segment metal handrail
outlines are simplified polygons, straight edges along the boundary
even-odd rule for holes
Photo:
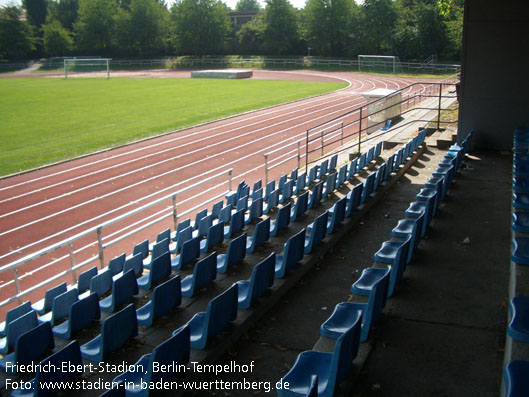
[[[178,216],[176,208],[176,198],[180,195],[224,175],[228,176],[228,191],[232,191],[232,176],[233,168],[230,168],[185,187],[141,206],[68,238],[0,267],[0,273],[12,270],[14,273],[14,277],[17,293],[16,295],[0,303],[0,308],[11,302],[18,299],[20,303],[22,297],[68,274],[73,274],[75,279],[75,271],[85,265],[95,260],[99,259],[102,268],[105,266],[103,253],[104,249],[126,237],[119,237],[106,244],[103,243],[102,230],[107,227],[151,208],[169,199],[172,199],[172,208],[169,213],[155,219],[140,227],[126,233],[127,237],[142,230],[168,217],[172,216],[176,227]],[[33,286],[22,292],[20,286],[20,278],[18,275],[18,267],[35,259],[64,247],[68,247],[71,260],[71,267],[38,284]],[[91,246],[97,242],[99,255],[88,259],[81,263],[75,264],[74,253],[72,243],[95,232],[97,235],[97,241],[88,245]],[[202,207],[216,198],[210,198],[204,202],[193,207],[194,209]],[[192,210],[189,210],[182,213],[185,214]],[[196,179],[195,176],[189,180]],[[218,184],[213,188],[218,188]],[[57,259],[53,261],[55,263]]]

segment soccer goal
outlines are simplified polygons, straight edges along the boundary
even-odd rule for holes
[[[402,72],[402,67],[398,56],[390,56],[368,55],[358,55],[358,61],[359,71],[368,72],[389,72],[394,74]]]
[[[65,79],[67,79],[69,74],[76,73],[105,72],[108,80],[110,77],[110,73],[109,62],[112,58],[94,58],[75,57],[71,58],[64,58],[64,69]]]

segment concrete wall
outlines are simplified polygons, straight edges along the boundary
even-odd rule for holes
[[[512,148],[513,131],[517,126],[529,125],[529,0],[466,0],[463,33],[463,51],[460,98],[459,133],[458,141],[463,139],[472,128],[476,131],[473,140],[473,146],[501,150]]]

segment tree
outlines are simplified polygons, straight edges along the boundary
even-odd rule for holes
[[[43,39],[44,43],[44,49],[46,54],[51,57],[54,56],[64,56],[70,54],[74,43],[69,31],[62,26],[59,21],[54,20],[42,26],[44,35]]]
[[[173,22],[174,32],[174,42],[177,51],[183,54],[200,55],[222,53],[232,30],[232,25],[229,16],[229,9],[225,4],[218,0],[179,0],[171,9],[171,17]]]
[[[239,0],[236,5],[235,10],[236,11],[240,12],[247,11],[260,11],[261,7],[257,0]]]
[[[267,52],[274,55],[283,55],[293,53],[299,44],[299,39],[297,18],[296,11],[288,0],[266,0],[266,6],[264,12],[264,20],[265,28],[263,37],[264,41],[264,46]]]
[[[395,23],[397,16],[396,10],[392,0],[365,0],[361,7],[360,22],[361,28],[357,30],[358,47],[360,52],[371,55],[381,55],[388,54],[392,55],[391,43],[394,30]]]
[[[305,37],[310,47],[314,50],[315,54],[330,56],[344,56],[352,38],[351,21],[352,23],[352,2],[349,0],[307,0],[304,11],[304,27]]]
[[[35,49],[35,40],[34,30],[30,24],[22,20],[22,9],[15,6],[7,6],[0,9],[0,59],[15,60],[28,58]]]
[[[115,0],[79,0],[78,20],[74,25],[77,44],[82,53],[93,55],[110,55],[114,44],[115,36],[115,17],[118,8]]]
[[[26,11],[27,18],[30,23],[38,29],[45,23],[47,14],[47,5],[46,0],[23,0],[22,3],[23,7]]]
[[[76,21],[78,16],[79,0],[60,0],[51,2],[49,8],[48,19],[55,20],[59,21],[62,26],[70,31],[73,31],[74,22]]]
[[[255,18],[251,21],[243,25],[237,33],[237,39],[239,46],[239,50],[241,54],[259,54],[264,53],[264,37],[265,25],[263,16],[261,15]]]
[[[169,14],[167,9],[158,0],[131,0],[128,10],[120,10],[116,17],[116,27],[119,47],[132,55],[146,56],[164,53],[168,36],[169,28]]]

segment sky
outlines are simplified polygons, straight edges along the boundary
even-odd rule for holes
[[[297,8],[303,8],[305,4],[305,0],[289,0],[292,5]],[[12,3],[19,5],[21,4],[21,0],[0,0],[0,6],[3,6]],[[227,4],[230,8],[234,9],[238,1],[239,0],[223,0],[223,2]],[[176,0],[166,0],[166,3],[169,5],[173,4]],[[264,7],[265,4],[263,0],[259,0],[259,3]]]

